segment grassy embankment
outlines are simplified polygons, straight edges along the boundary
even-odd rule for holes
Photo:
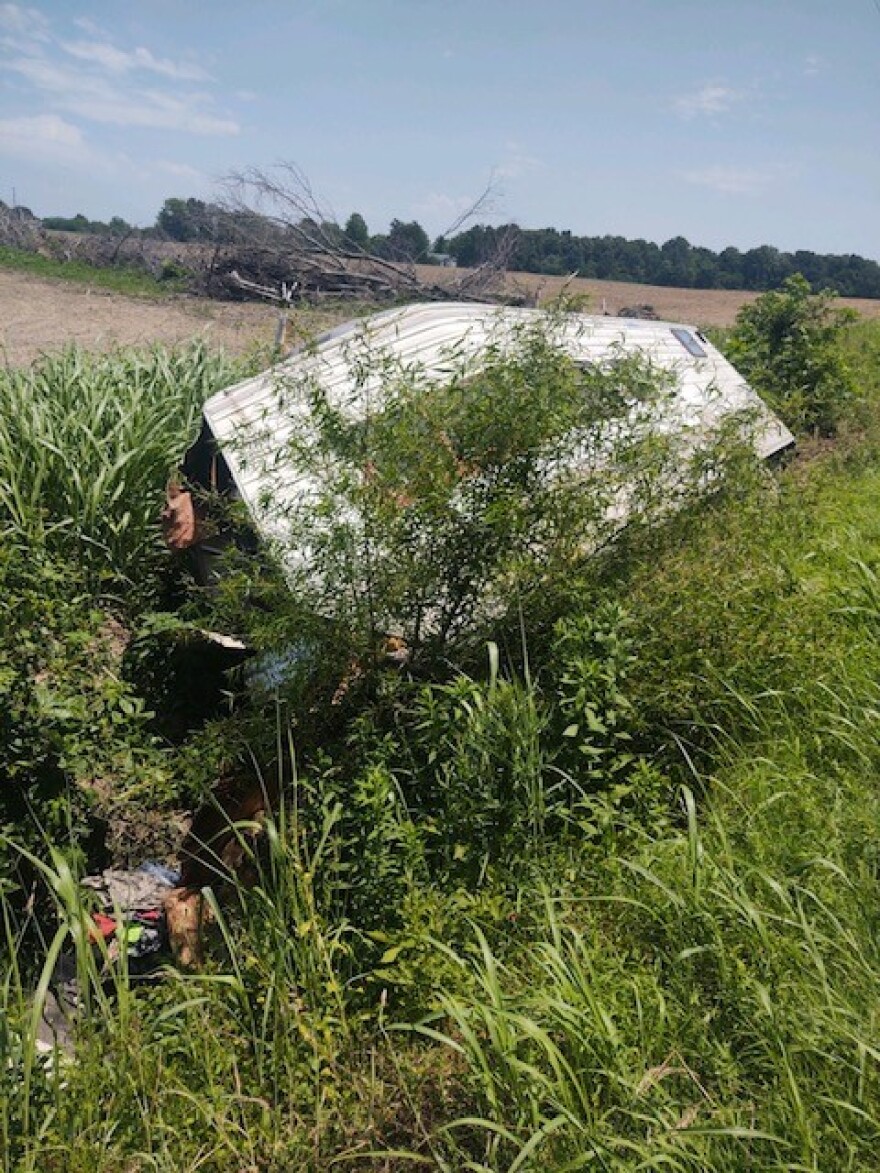
[[[804,442],[799,458],[771,478],[742,474],[714,499],[633,540],[600,567],[587,565],[520,620],[528,656],[499,630],[500,667],[411,681],[380,672],[341,704],[290,713],[299,766],[291,778],[287,725],[272,705],[223,716],[168,743],[145,712],[137,661],[124,673],[103,635],[108,621],[136,630],[162,602],[172,571],[149,539],[149,514],[191,422],[194,403],[228,373],[205,358],[170,360],[123,360],[151,373],[143,405],[183,400],[133,500],[122,453],[109,457],[125,490],[102,492],[99,511],[69,484],[84,450],[104,453],[94,429],[116,429],[97,390],[95,425],[69,437],[71,452],[31,427],[48,471],[15,518],[7,501],[2,552],[4,632],[0,684],[6,691],[3,770],[10,835],[33,853],[36,904],[58,909],[42,948],[76,947],[89,1004],[73,1059],[48,1070],[33,1050],[34,1017],[24,993],[50,969],[34,946],[37,925],[13,889],[18,851],[6,849],[8,958],[0,1106],[7,1167],[37,1170],[427,1168],[447,1169],[874,1169],[880,1134],[880,891],[878,887],[880,656],[880,435],[876,422],[880,333],[860,323],[845,340],[862,398],[841,405],[834,440]],[[254,846],[257,885],[220,891],[208,971],[135,990],[118,970],[102,983],[73,876],[96,810],[167,808],[233,768],[286,779],[286,802]],[[76,369],[77,385],[128,387],[123,368],[68,359],[35,375],[35,392]],[[0,430],[4,481],[19,487],[23,439],[7,409]],[[21,792],[53,836],[52,851],[27,819]]]
[[[178,277],[160,281],[144,271],[127,266],[97,266],[78,259],[60,260],[33,252],[0,245],[0,267],[30,274],[37,277],[70,281],[132,296],[160,298],[186,289],[187,282]]]

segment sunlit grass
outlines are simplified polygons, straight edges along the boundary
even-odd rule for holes
[[[640,751],[668,783],[668,802],[643,809],[608,794],[603,835],[595,835],[588,804],[547,834],[558,744],[573,717],[552,711],[555,644],[522,630],[525,672],[490,651],[487,675],[421,685],[418,703],[386,681],[371,722],[340,713],[303,770],[292,768],[308,713],[290,734],[279,716],[275,749],[246,767],[267,792],[272,769],[286,798],[273,817],[244,821],[232,831],[251,883],[238,885],[221,872],[204,899],[212,911],[205,970],[138,988],[88,940],[89,914],[66,855],[53,843],[28,860],[31,887],[4,896],[4,980],[0,988],[0,1131],[6,1169],[61,1171],[362,1169],[515,1170],[875,1170],[880,1142],[880,495],[875,423],[861,407],[837,444],[679,518],[625,551],[598,584],[625,609],[634,662],[619,676],[597,655],[607,694],[622,697],[590,712],[596,722],[622,712]],[[170,393],[173,371],[193,371],[198,388],[224,376],[223,366],[117,357],[87,386],[88,362],[68,356],[8,389],[5,523],[22,543],[96,551],[94,564],[128,576],[150,548],[156,495],[202,392]],[[41,1058],[33,1031],[59,949],[76,956],[87,1008],[75,1028],[73,1057]],[[875,393],[874,334],[864,333],[854,354],[868,396]],[[117,438],[130,461],[104,474],[90,451]],[[79,482],[104,485],[96,504],[52,452],[53,445],[92,471]],[[112,483],[142,502],[136,525],[115,512]],[[497,845],[468,870],[466,827]],[[418,822],[418,785],[428,778],[442,802]],[[597,618],[592,579],[571,592]],[[175,421],[153,448],[150,427],[159,417]],[[15,453],[23,452],[42,480],[35,491]],[[411,859],[442,858],[445,869],[409,866]],[[383,703],[394,717],[382,730],[375,714]],[[594,623],[602,641],[620,633]],[[100,500],[118,528],[106,530]]]
[[[44,357],[27,370],[0,369],[0,529],[13,538],[73,558],[96,573],[130,579],[140,574],[158,545],[157,523],[166,482],[197,432],[202,402],[213,390],[234,380],[238,368],[224,357],[198,346],[187,349],[121,350],[94,356],[72,347],[56,355]]]
[[[76,259],[65,261],[43,256],[41,254],[0,245],[0,268],[28,273],[38,277],[74,282],[93,286],[132,296],[156,298],[166,297],[185,288],[186,283],[179,280],[159,281],[144,271],[126,266],[98,266]]]

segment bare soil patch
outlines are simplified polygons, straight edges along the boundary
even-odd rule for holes
[[[173,297],[161,301],[132,297],[69,282],[47,280],[8,270],[0,270],[0,360],[15,366],[31,362],[42,353],[57,351],[67,344],[76,343],[88,349],[109,349],[116,345],[175,344],[201,340],[237,354],[273,347],[278,319],[277,311],[267,304],[213,302],[202,298]],[[287,339],[293,343],[298,327],[304,334],[326,329],[347,315],[309,308],[293,313]]]

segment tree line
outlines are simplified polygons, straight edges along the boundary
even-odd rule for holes
[[[489,262],[503,249],[507,250],[507,265],[511,270],[550,275],[576,274],[580,277],[700,289],[739,289],[761,291],[778,288],[788,277],[801,272],[815,289],[831,289],[844,296],[880,298],[880,263],[857,255],[818,254],[808,250],[785,252],[767,244],[744,251],[731,246],[716,252],[677,236],[660,245],[641,239],[632,240],[619,236],[582,236],[557,228],[525,229],[515,224],[497,226],[478,224],[449,237],[439,236],[432,242],[419,222],[393,219],[387,232],[372,234],[362,214],[354,211],[343,225],[326,221],[314,225],[317,239],[332,240],[389,260],[438,264],[449,257],[460,267],[472,268]],[[151,228],[136,230],[116,216],[106,224],[82,216],[43,218],[43,226],[75,232],[103,232],[116,235],[132,232],[183,242],[236,243],[248,235],[250,213],[233,210],[197,199],[168,198]]]
[[[509,266],[515,270],[553,275],[576,273],[582,277],[701,289],[740,289],[762,291],[777,288],[790,276],[801,272],[815,289],[829,288],[844,296],[880,297],[880,264],[855,254],[845,255],[818,254],[807,250],[784,252],[767,244],[745,251],[730,246],[718,252],[692,244],[680,235],[660,245],[641,239],[631,240],[618,236],[578,236],[567,230],[547,229],[520,229],[516,224],[499,226],[476,225],[439,244],[463,266],[479,265],[513,233],[515,237]]]

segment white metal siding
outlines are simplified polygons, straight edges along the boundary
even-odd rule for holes
[[[267,537],[283,537],[283,512],[290,506],[307,500],[317,487],[292,466],[284,448],[307,408],[297,397],[296,387],[316,378],[339,408],[350,402],[356,383],[351,367],[351,353],[368,346],[370,354],[390,354],[398,364],[414,364],[430,379],[442,378],[450,369],[450,354],[454,349],[457,368],[471,359],[476,367],[487,346],[512,342],[519,328],[547,317],[544,311],[457,303],[419,305],[384,312],[338,328],[321,337],[313,348],[297,351],[269,371],[215,394],[205,405],[204,415],[259,530]],[[677,391],[665,427],[709,428],[730,413],[748,407],[760,409],[762,422],[755,440],[760,457],[768,457],[793,443],[792,435],[767,409],[731,364],[692,327],[673,323],[572,314],[552,319],[561,345],[579,364],[602,364],[618,353],[639,352],[661,368],[676,373]],[[673,328],[689,330],[707,354],[705,358],[694,357],[672,332]],[[360,398],[376,395],[381,402],[382,375],[379,371],[357,387]]]

